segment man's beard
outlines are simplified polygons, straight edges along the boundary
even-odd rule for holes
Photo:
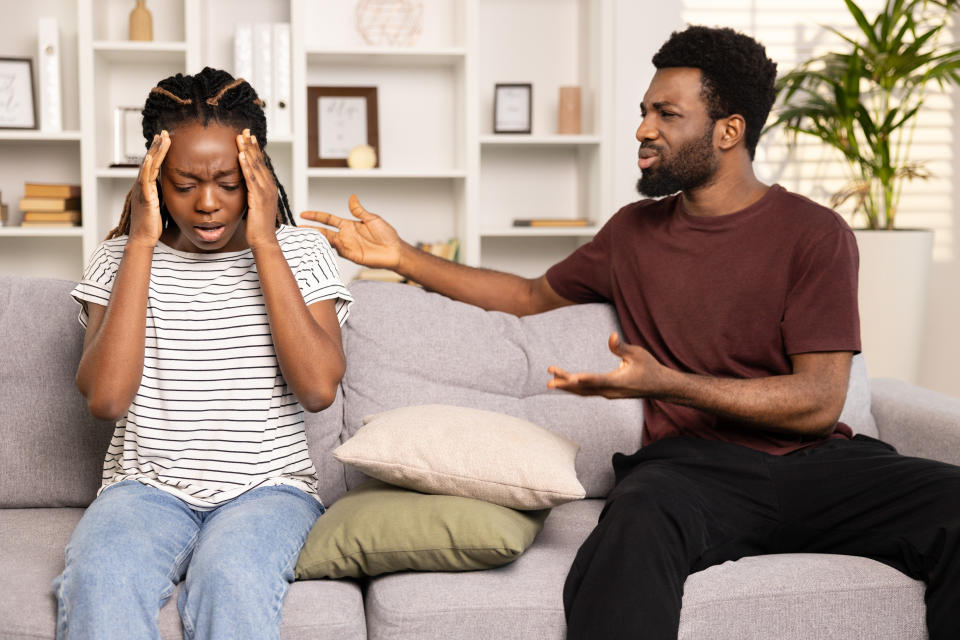
[[[637,190],[643,195],[650,197],[666,196],[677,192],[690,190],[706,184],[714,175],[717,169],[717,161],[713,147],[713,128],[711,124],[702,136],[678,148],[671,158],[660,156],[658,164],[642,171],[642,175],[637,184]],[[657,145],[651,145],[655,150]]]

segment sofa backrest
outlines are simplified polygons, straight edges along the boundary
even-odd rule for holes
[[[322,413],[305,415],[307,436],[319,477],[321,496],[328,505],[363,476],[337,463],[330,451],[360,428],[364,416],[400,406],[439,403],[481,408],[523,417],[581,443],[576,468],[589,496],[605,496],[613,482],[610,458],[615,451],[631,452],[639,446],[642,420],[641,402],[580,397],[546,389],[547,367],[553,363],[571,370],[608,370],[617,363],[606,347],[606,335],[619,327],[608,305],[579,305],[524,318],[479,309],[408,285],[360,282],[350,287],[357,300],[343,334],[348,366],[336,403]],[[84,333],[77,320],[78,305],[68,296],[74,282],[0,275],[0,507],[87,506],[100,485],[102,461],[114,426],[92,418],[74,381]],[[855,359],[843,420],[857,431],[877,435],[870,411],[869,383],[861,355]]]

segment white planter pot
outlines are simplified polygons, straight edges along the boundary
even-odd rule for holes
[[[861,324],[862,347],[870,377],[891,377],[917,383],[920,350],[924,326],[924,314],[934,232],[927,230],[895,230],[887,231],[855,230],[860,256],[859,281],[859,301]]]

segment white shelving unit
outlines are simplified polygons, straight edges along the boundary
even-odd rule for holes
[[[0,227],[0,273],[20,273],[77,278],[87,257],[116,222],[137,169],[112,167],[113,113],[116,106],[139,106],[159,79],[179,72],[194,73],[208,65],[233,71],[233,33],[238,22],[291,22],[293,134],[281,139],[268,136],[268,151],[295,212],[312,209],[348,216],[346,199],[355,192],[369,210],[382,214],[407,240],[433,242],[459,237],[462,262],[536,275],[595,233],[611,212],[613,0],[423,0],[422,34],[411,47],[367,46],[355,28],[355,3],[344,0],[167,0],[148,4],[154,19],[154,42],[131,42],[126,39],[130,3],[125,0],[38,0],[27,5],[0,32],[10,45],[4,55],[36,56],[36,18],[56,14],[60,23],[64,93],[64,132],[0,131],[0,187],[16,221],[24,181],[74,182],[83,185],[83,227],[59,230]],[[376,170],[307,168],[306,86],[378,86],[380,165]],[[530,82],[533,86],[533,134],[499,135],[492,133],[493,87],[498,82]],[[583,134],[556,135],[556,105],[559,86],[581,85],[583,97]],[[588,227],[516,228],[512,218],[588,217]],[[343,262],[344,277],[351,277],[357,267]]]

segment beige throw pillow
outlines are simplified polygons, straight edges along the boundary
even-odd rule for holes
[[[445,405],[421,405],[390,410],[367,418],[355,435],[332,453],[337,459],[385,482],[427,493],[469,497],[516,509],[530,510],[547,508],[584,497],[585,491],[577,478],[574,465],[578,444],[526,420],[490,411]]]

